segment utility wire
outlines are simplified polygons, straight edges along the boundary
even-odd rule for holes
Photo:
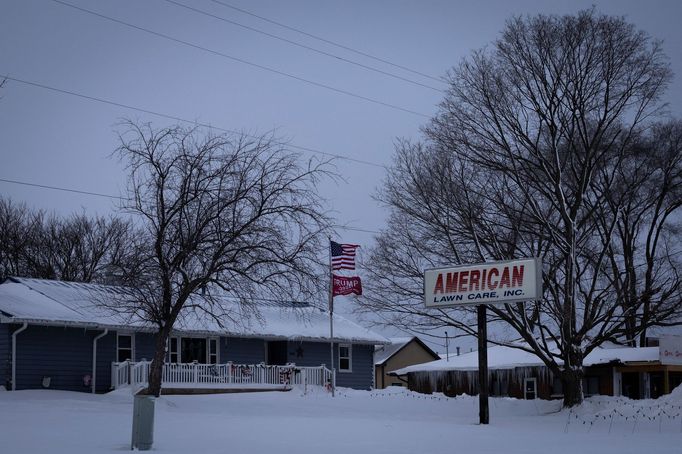
[[[120,200],[132,200],[124,197],[101,193],[57,186],[47,185],[23,181],[0,178],[0,182],[40,188],[45,189],[79,194],[99,197]],[[380,234],[381,232],[374,230],[338,225],[332,225],[333,228],[342,230],[376,234]],[[682,250],[668,254],[668,258],[682,254]],[[640,264],[635,267],[640,268],[647,265],[645,264]]]
[[[33,183],[23,181],[0,178],[0,182],[2,182],[33,187],[59,191],[100,197],[114,199],[125,200],[129,200],[122,197],[89,191],[80,190],[55,186]]]
[[[253,32],[261,34],[313,52],[330,57],[343,62],[390,77],[397,79],[442,93],[446,90],[441,89],[386,71],[354,61],[329,52],[324,51],[262,30],[257,28],[246,25],[240,23],[208,12],[173,0],[163,0],[169,3],[193,12],[231,24]]]
[[[270,72],[305,83],[372,103],[418,116],[426,118],[430,118],[430,116],[413,110],[355,93],[317,82],[266,66],[255,63],[236,57],[202,46],[142,27],[84,8],[59,0],[50,0],[55,3],[72,8],[85,13],[143,32],[189,47],[209,53],[259,69]]]
[[[259,138],[257,136],[234,130],[211,125],[211,124],[190,120],[174,115],[151,110],[117,102],[77,92],[59,88],[6,75],[2,77],[8,80],[51,91],[73,96],[92,101],[136,111],[168,119],[206,128],[234,134],[241,134],[255,139]],[[380,168],[387,169],[387,166],[374,162],[349,157],[342,155],[326,152],[316,149],[288,143],[282,143],[281,145],[307,152],[331,157],[339,159]]]
[[[63,187],[57,186],[34,183],[11,179],[0,178],[0,182],[39,188],[44,189],[92,196],[117,200],[133,200],[128,198],[109,194]],[[379,234],[380,232],[374,230],[337,225],[332,225],[333,228],[337,229],[370,233]]]
[[[211,0],[211,1],[224,7],[232,9],[286,29],[334,46],[354,53],[415,74],[443,83],[447,83],[443,79],[429,75],[424,73],[367,53],[341,44],[307,32],[305,31],[265,17],[237,7],[222,1],[216,0]]]

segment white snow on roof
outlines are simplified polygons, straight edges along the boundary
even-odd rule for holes
[[[616,361],[624,363],[643,362],[654,362],[660,360],[659,351],[659,347],[624,347],[619,348],[597,348],[587,355],[584,361],[585,366],[600,364],[604,364]]]
[[[37,279],[13,278],[0,285],[0,313],[4,313],[6,319],[19,322],[107,327],[131,326],[143,330],[153,330],[152,326],[140,320],[132,320],[105,307],[101,302],[108,296],[112,298],[120,291],[118,287]],[[225,306],[233,317],[221,319],[220,323],[205,314],[187,309],[177,321],[176,330],[180,332],[198,332],[250,337],[257,337],[320,340],[329,338],[329,313],[311,306],[297,307],[271,304],[258,306],[259,317],[249,316],[241,311],[237,302],[231,302]],[[376,344],[389,343],[386,338],[365,328],[342,316],[334,315],[334,339],[348,342]]]
[[[597,348],[588,354],[584,361],[584,366],[609,363],[615,361],[624,362],[651,362],[659,360],[659,347],[641,347],[637,348],[625,347],[618,348]],[[519,367],[530,367],[543,366],[544,364],[537,355],[520,349],[507,346],[493,346],[488,348],[488,366],[489,370],[502,369],[513,369]],[[449,360],[443,359],[421,364],[406,367],[392,372],[402,375],[412,372],[458,370],[478,370],[478,351],[473,351],[456,356],[450,355]],[[557,364],[563,364],[560,360]]]
[[[0,286],[0,311],[15,319],[30,320],[58,321],[76,324],[81,323],[86,324],[113,323],[112,316],[107,317],[102,308],[95,307],[92,303],[86,304],[86,292],[76,287],[69,289],[47,284],[48,280],[41,283],[36,280],[22,280],[18,282],[7,281]],[[116,320],[117,324],[124,323],[123,320]]]

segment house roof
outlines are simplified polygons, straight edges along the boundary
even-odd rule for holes
[[[619,348],[597,348],[588,354],[584,361],[585,366],[618,362],[624,363],[633,362],[654,362],[659,360],[659,347],[621,347]],[[506,346],[493,346],[488,348],[488,366],[489,370],[502,369],[513,369],[519,367],[530,367],[545,366],[537,355],[517,348]],[[402,375],[413,372],[460,370],[464,371],[471,370],[478,370],[478,352],[474,351],[455,356],[450,355],[449,360],[445,359],[437,360],[432,362],[415,365],[392,371],[396,375]]]
[[[0,321],[7,323],[26,323],[42,325],[80,326],[94,328],[124,328],[142,331],[154,331],[154,326],[129,314],[118,313],[101,302],[108,298],[113,298],[123,293],[120,287],[94,284],[23,278],[10,278],[0,285]],[[176,331],[182,333],[204,333],[230,335],[240,337],[260,337],[278,339],[320,340],[329,338],[329,313],[323,310],[309,305],[297,306],[282,304],[259,304],[249,313],[235,300],[225,299],[224,311],[231,316],[222,318],[220,323],[203,312],[185,308],[176,322]],[[389,342],[386,338],[365,328],[342,316],[334,315],[334,339],[353,343],[382,344]],[[195,301],[201,302],[201,297],[196,297]]]
[[[426,351],[435,359],[439,356],[416,336],[411,337],[401,337],[389,338],[391,343],[376,348],[374,357],[375,361],[375,365],[379,366],[384,364],[392,357],[413,341],[417,342]]]

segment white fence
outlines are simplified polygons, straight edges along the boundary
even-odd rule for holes
[[[308,385],[325,386],[331,383],[331,371],[324,366],[312,367],[300,367],[292,364],[283,366],[259,364],[253,365],[228,363],[224,364],[203,364],[197,363],[163,364],[162,381],[163,386],[179,385],[185,387],[191,386],[204,387],[211,385],[218,387],[241,384],[262,385]],[[147,386],[151,362],[147,361],[133,362],[112,363],[111,387],[115,389],[130,385],[134,388]]]

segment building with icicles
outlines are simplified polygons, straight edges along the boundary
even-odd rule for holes
[[[585,396],[598,395],[620,395],[636,399],[645,398],[655,398],[668,393],[682,382],[682,336],[665,336],[652,342],[654,346],[634,348],[608,344],[591,352],[584,360],[585,373],[583,388]],[[535,354],[520,349],[507,346],[493,346],[488,348],[489,392],[491,396],[506,396],[524,399],[558,399],[563,397],[561,383]],[[407,381],[409,389],[424,393],[441,392],[451,396],[462,394],[478,394],[478,352],[474,351],[460,355],[452,355],[448,358],[398,369],[389,373]]]

